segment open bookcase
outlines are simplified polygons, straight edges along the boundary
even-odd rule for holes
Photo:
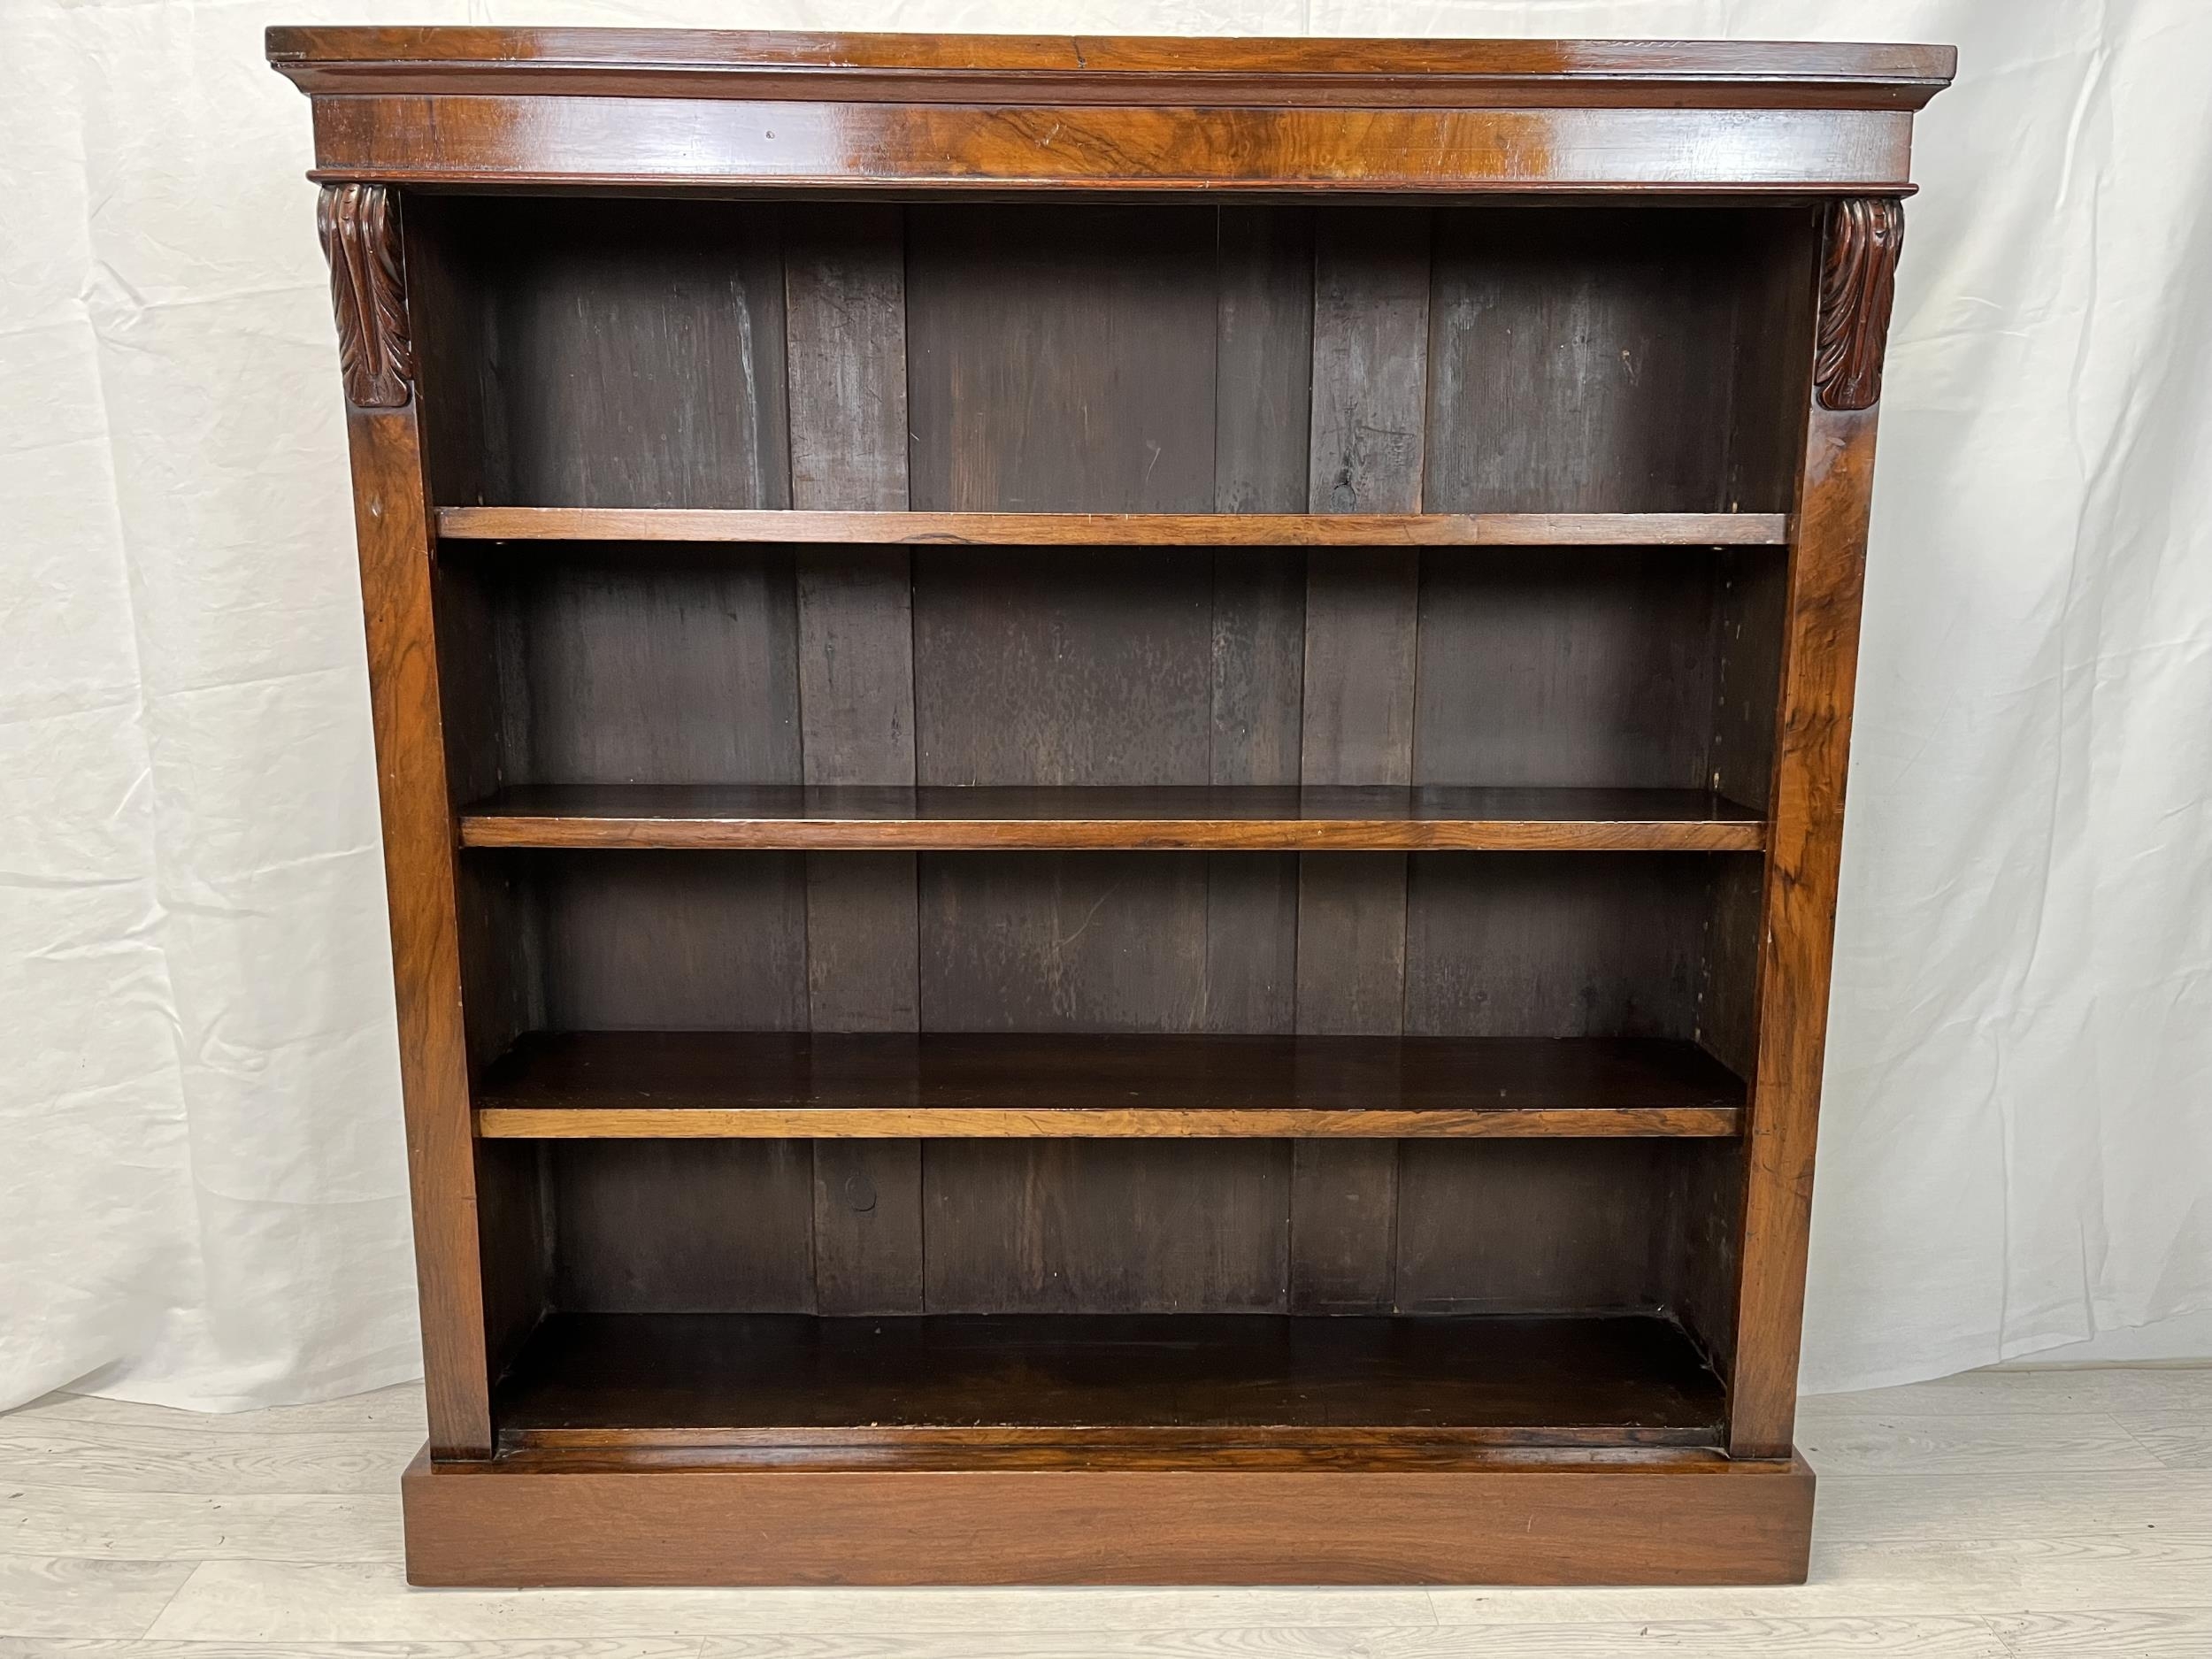
[[[433,1440],[405,1480],[410,1574],[419,1583],[1365,1579],[1752,1580],[1803,1576],[1812,1482],[1789,1437],[1874,418],[1913,111],[1948,79],[1947,50],[1901,47],[987,40],[468,29],[275,29],[269,56],[311,94],[345,373],[382,790]]]

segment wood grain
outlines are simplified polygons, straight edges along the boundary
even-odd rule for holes
[[[902,512],[910,502],[904,226],[900,208],[842,205],[792,209],[787,215],[786,273],[794,509]],[[897,548],[833,549],[796,564],[803,770],[809,786],[911,785],[916,776],[910,555]],[[913,1032],[920,1014],[916,862],[910,853],[807,860],[808,1025],[818,1031]],[[922,1148],[916,1141],[820,1141],[811,1148],[815,1302],[826,1313],[917,1313],[923,1308]]]
[[[1678,105],[1919,108],[1952,77],[1956,52],[1947,46],[1835,42],[1048,36],[568,28],[276,27],[266,32],[268,60],[310,93],[514,89],[640,94],[659,88],[696,96],[737,88],[741,95],[950,102],[1240,103],[1514,104],[1650,102]]]
[[[690,1469],[649,1479],[624,1471],[415,1463],[404,1479],[410,1581],[419,1585],[1079,1583],[1357,1584],[1390,1583],[1800,1583],[1805,1576],[1814,1479],[1803,1461],[1683,1463],[1660,1452],[1593,1468],[1509,1463],[1459,1471],[1350,1472],[1254,1470],[807,1471]]]
[[[884,1137],[911,1134],[1013,1137],[1492,1136],[1731,1135],[1743,1096],[1743,1083],[1690,1043],[1602,1040],[1321,1038],[1274,1036],[898,1035],[585,1032],[527,1036],[490,1070],[476,1093],[480,1134],[530,1138]]]
[[[1688,512],[1309,513],[1235,510],[1198,513],[1021,512],[702,509],[446,506],[437,513],[439,536],[448,541],[543,541],[745,542],[808,545],[1209,546],[1270,549],[1305,546],[1410,547],[1671,546],[1779,545],[1786,541],[1786,519],[1780,513]]]
[[[1660,211],[1564,207],[1535,215],[1518,208],[1463,207],[1437,212],[1429,405],[1431,443],[1425,504],[1432,511],[1478,513],[1648,511],[1695,514],[1739,505],[1729,490],[1736,396],[1737,316],[1756,292],[1763,252],[1776,234],[1778,214],[1675,206]],[[1787,419],[1792,411],[1762,385],[1747,400],[1771,422]],[[1778,509],[1786,503],[1787,479],[1759,480],[1772,494],[1742,497],[1741,504]]]
[[[463,809],[461,844],[486,848],[671,848],[804,850],[1141,849],[1162,850],[1757,850],[1764,845],[1764,826],[1746,810],[1703,789],[1647,789],[1235,786],[882,788],[841,787],[587,786],[510,788]]]
[[[810,1233],[815,1204],[810,1147],[803,1141],[727,1139],[710,1142],[632,1140],[595,1144],[558,1141],[547,1148],[557,1309],[612,1313],[813,1312],[817,1305]]]
[[[318,179],[449,187],[489,184],[789,190],[827,186],[987,195],[1010,190],[1156,195],[1222,189],[1292,195],[1354,190],[1393,194],[1708,192],[1732,196],[1909,190],[1911,114],[1893,110],[1642,108],[1363,110],[1041,105],[949,106],[782,101],[578,96],[549,92],[531,95],[374,96],[322,97],[316,109]]]
[[[1313,291],[1312,216],[1302,209],[1223,209],[1217,232],[1214,464],[1216,514],[1290,513],[1308,500]],[[1298,557],[1254,558],[1229,547],[1213,554],[1209,783],[1217,786],[1295,786],[1300,780],[1302,724],[1305,572]],[[1208,860],[1203,1025],[1216,1032],[1287,1033],[1294,1026],[1298,914],[1297,862],[1287,856]]]
[[[490,1447],[488,1349],[470,1118],[469,1075],[455,884],[456,828],[447,791],[431,576],[431,539],[415,403],[396,410],[349,411],[348,420],[394,967],[400,1062],[432,1447],[441,1457],[485,1456]]]
[[[1748,1133],[1732,1449],[1754,1457],[1788,1445],[1793,1416],[1831,964],[1875,442],[1875,411],[1835,411],[1816,407],[1809,418],[1797,545],[1793,549],[1759,979],[1759,1052]]]

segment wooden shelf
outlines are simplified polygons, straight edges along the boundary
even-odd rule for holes
[[[1122,849],[1286,851],[1522,850],[1758,851],[1765,843],[1765,823],[1753,811],[1709,791],[1444,787],[901,787],[759,786],[576,786],[507,789],[463,810],[459,827],[463,845],[489,848],[635,848],[800,850]]]
[[[559,1314],[541,1325],[502,1386],[497,1410],[505,1450],[662,1452],[803,1463],[997,1466],[1079,1462],[1355,1457],[1363,1465],[1486,1446],[1714,1446],[1724,1413],[1721,1386],[1677,1325],[1660,1317],[1348,1317],[1275,1315],[1018,1315],[823,1317],[800,1314]]]
[[[1692,1043],[1655,1040],[933,1033],[920,1035],[603,1032],[528,1034],[488,1069],[475,1091],[477,1133],[489,1139],[787,1138],[1718,1137],[1738,1133],[1746,1090],[1740,1079]]]
[[[1311,546],[1660,546],[1781,545],[1788,540],[1786,515],[1763,513],[1628,513],[1331,514],[921,512],[479,506],[439,508],[436,531],[443,540],[1049,546],[1236,546],[1263,548]]]

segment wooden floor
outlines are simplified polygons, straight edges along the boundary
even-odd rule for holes
[[[0,1656],[66,1655],[123,1658],[512,1659],[549,1654],[611,1659],[842,1659],[848,1655],[988,1659],[993,1655],[1391,1659],[1634,1655],[2056,1659],[2058,1655],[2212,1656],[2212,1368],[1992,1372],[1806,1403],[1799,1440],[1821,1477],[1812,1583],[1801,1588],[1745,1590],[1325,1590],[415,1592],[401,1582],[396,1473],[425,1437],[419,1389],[411,1386],[325,1405],[216,1418],[58,1395],[0,1418]]]

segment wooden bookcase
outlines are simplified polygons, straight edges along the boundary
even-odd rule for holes
[[[1804,1574],[1813,1481],[1790,1436],[1876,405],[1915,111],[1950,78],[1947,48],[1847,45],[1102,41],[490,29],[277,28],[269,58],[311,95],[349,413],[381,790],[433,1439],[404,1480],[410,1577],[423,1584],[1337,1580],[1778,1581]]]

